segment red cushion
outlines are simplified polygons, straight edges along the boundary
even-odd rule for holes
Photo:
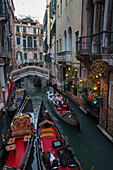
[[[57,110],[62,110],[62,108],[57,108]]]

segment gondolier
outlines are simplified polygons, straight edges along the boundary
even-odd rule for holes
[[[54,79],[52,81],[52,85],[54,89],[55,92],[57,88],[58,79],[57,81],[56,76],[54,76]]]

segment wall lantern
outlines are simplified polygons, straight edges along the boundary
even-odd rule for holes
[[[101,72],[99,75],[100,76],[102,76]]]
[[[66,77],[68,77],[68,74],[66,74]]]
[[[93,90],[97,90],[97,87],[93,87]]]
[[[81,84],[83,81],[82,79],[79,80]]]
[[[74,71],[77,72],[77,68],[75,68]]]

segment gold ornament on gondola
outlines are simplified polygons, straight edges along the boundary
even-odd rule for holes
[[[100,59],[98,59],[94,61],[93,62],[91,66],[92,71],[98,74],[100,73],[104,73],[105,69],[106,69],[106,65],[104,61]]]

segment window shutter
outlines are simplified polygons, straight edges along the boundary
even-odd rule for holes
[[[20,55],[22,61],[22,52],[20,52]]]
[[[18,52],[16,52],[16,58],[18,61]]]

